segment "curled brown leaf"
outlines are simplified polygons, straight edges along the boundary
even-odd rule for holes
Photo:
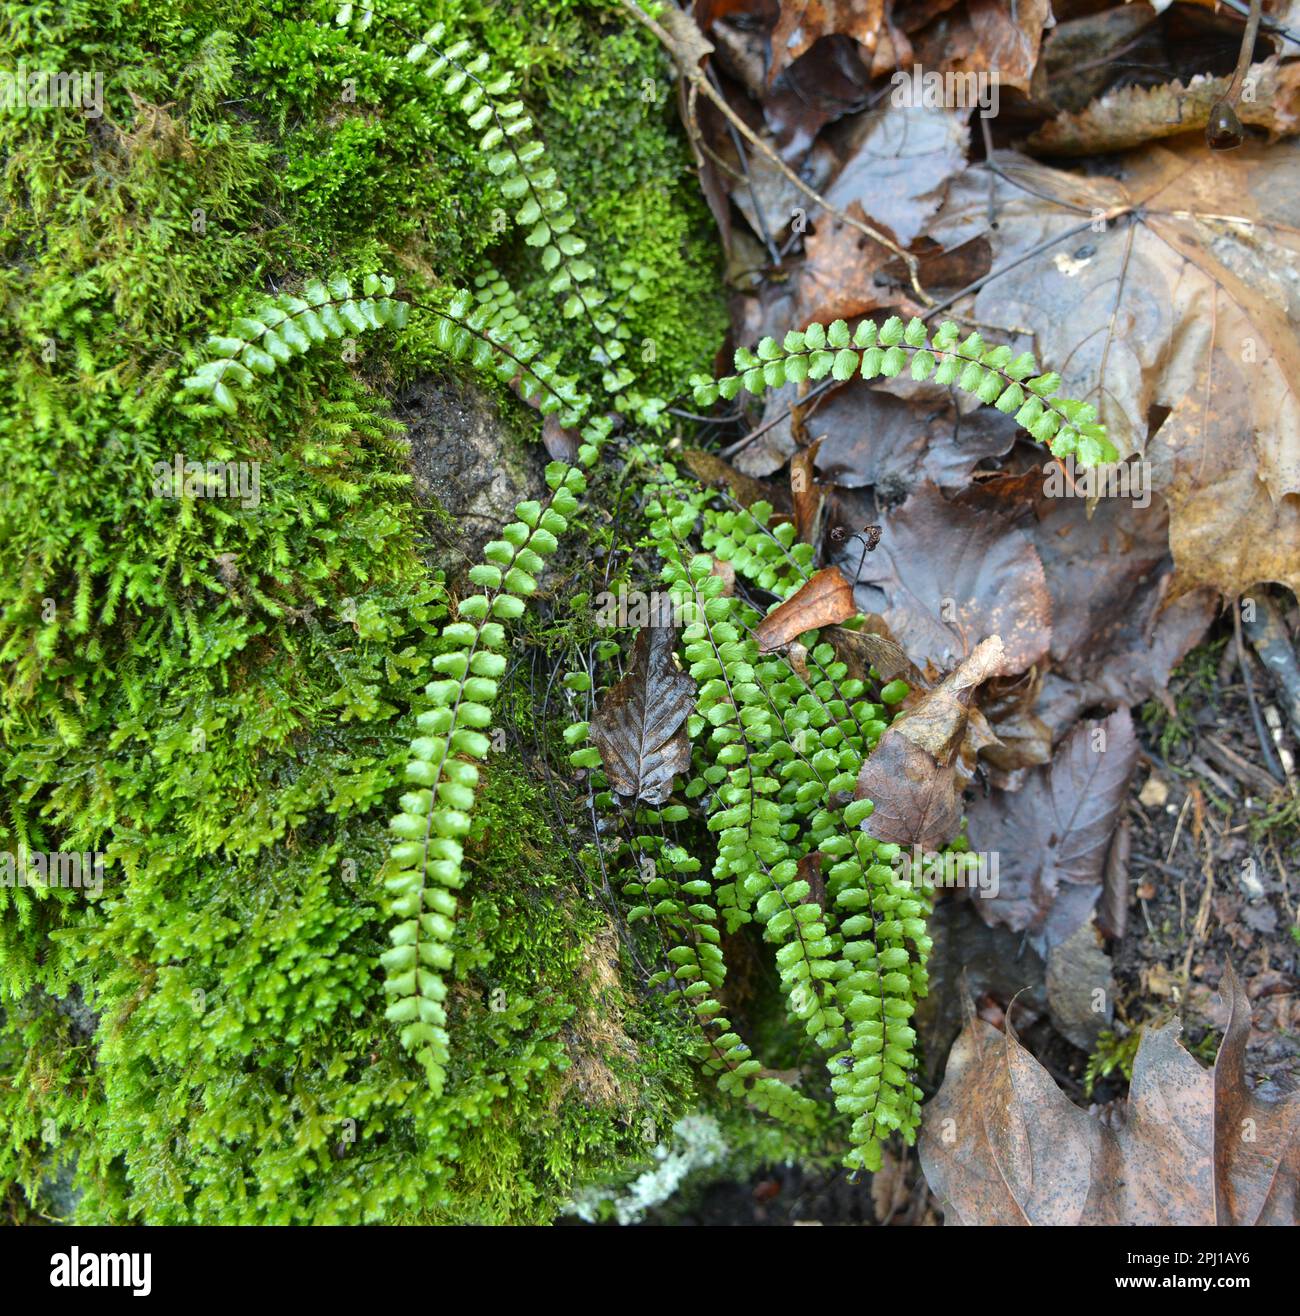
[[[798,590],[763,619],[754,631],[760,653],[771,653],[781,649],[806,632],[843,622],[857,613],[850,585],[837,567],[829,567],[817,572]]]

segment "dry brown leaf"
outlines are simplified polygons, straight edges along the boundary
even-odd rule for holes
[[[1215,1117],[1215,1209],[1218,1222],[1248,1225],[1296,1225],[1300,1206],[1300,1093],[1283,1102],[1263,1102],[1253,1095],[1245,1081],[1245,1055],[1251,1027],[1251,1010],[1247,994],[1229,965],[1220,989],[1229,1011],[1229,1020],[1214,1069]]]
[[[1051,0],[1018,0],[1013,5],[1004,0],[968,0],[967,4],[950,10],[915,38],[915,60],[928,71],[992,73],[1002,87],[1028,91],[1039,56],[1044,29],[1052,20]]]
[[[1050,156],[1073,156],[1124,150],[1151,140],[1205,129],[1213,106],[1227,94],[1232,78],[1197,76],[1185,85],[1178,81],[1154,87],[1127,86],[1108,92],[1077,113],[1064,113],[1040,127],[1027,141],[1028,149]],[[1251,67],[1247,78],[1253,94],[1236,105],[1241,123],[1267,128],[1271,139],[1300,132],[1300,64],[1279,67],[1274,59]]]
[[[1143,453],[1152,461],[1154,486],[1170,503],[1175,595],[1202,584],[1233,595],[1264,579],[1300,587],[1300,233],[1292,221],[1300,209],[1300,144],[1286,141],[1271,148],[1212,153],[1200,144],[1150,148],[1127,161],[1124,180],[1074,176],[1000,153],[995,181],[996,231],[988,228],[989,175],[975,168],[955,180],[929,235],[951,249],[983,233],[992,246],[995,274],[961,308],[981,322],[1031,332],[1041,359],[1061,369],[1065,394],[1094,401],[1121,455]],[[1169,413],[1149,442],[1149,420]]]
[[[1140,58],[1132,53],[1145,34],[1153,31],[1159,17],[1152,5],[1144,0],[1130,1],[1096,13],[1058,21],[1045,35],[1033,90],[1036,101],[1048,101],[1062,111],[1079,111],[1103,92],[1108,85],[1127,71],[1120,61],[1123,57]]]
[[[926,1108],[918,1147],[927,1182],[943,1203],[946,1223],[993,1225],[1217,1225],[1296,1224],[1300,1179],[1300,1096],[1278,1103],[1262,1103],[1245,1085],[1244,1054],[1251,1018],[1244,992],[1229,967],[1220,986],[1231,1016],[1213,1071],[1206,1071],[1178,1044],[1179,1024],[1143,1031],[1127,1102],[1104,1123],[1073,1105],[1009,1029],[1003,1034],[968,1011],[966,1026],[950,1052],[942,1088]]]
[[[771,653],[781,649],[807,631],[833,625],[846,620],[856,614],[851,587],[837,567],[827,567],[817,572],[792,595],[766,616],[753,631],[761,654]]]
[[[644,626],[638,633],[627,672],[619,682],[605,693],[591,722],[590,737],[598,749],[612,787],[619,794],[654,804],[662,803],[671,793],[674,775],[690,766],[690,743],[685,724],[694,703],[696,682],[677,666],[674,658],[677,629],[671,625]]]
[[[836,210],[886,232],[904,247],[912,243],[939,209],[947,181],[964,167],[970,135],[965,113],[922,108],[886,107],[853,123],[844,146],[846,162],[823,195]],[[907,300],[909,280],[880,277],[894,257],[888,249],[848,224],[814,209],[815,229],[805,236],[805,260],[799,275],[800,314],[807,320],[849,319],[887,307],[918,315],[924,312]]]
[[[769,70],[769,81],[773,81],[794,61],[807,52],[820,37],[839,34],[851,36],[871,52],[876,50],[885,16],[886,0],[781,0],[779,17],[771,35],[771,64]]]
[[[1129,872],[1131,852],[1131,822],[1126,814],[1120,820],[1108,852],[1103,877],[1103,887],[1096,913],[1097,926],[1105,937],[1117,940],[1123,938],[1126,932],[1129,897]]]
[[[548,454],[553,460],[571,463],[576,461],[579,448],[579,440],[576,430],[563,428],[556,413],[551,413],[544,418],[542,430],[543,442]]]
[[[844,490],[872,486],[893,501],[910,493],[926,478],[946,490],[965,490],[979,462],[1007,454],[1019,433],[1013,419],[991,407],[960,417],[950,398],[906,400],[858,378],[819,398],[809,410],[808,424],[825,437],[817,458],[820,474]]]
[[[874,614],[867,616],[862,630],[851,630],[838,626],[827,628],[824,638],[834,647],[838,659],[847,665],[851,677],[868,683],[872,667],[885,682],[901,676],[915,690],[928,688],[928,683],[903,650],[891,637],[883,620]]]
[[[977,910],[987,923],[1002,923],[1017,931],[1026,931],[1031,945],[1043,955],[1069,937],[1087,919],[1101,892],[1105,862],[1137,757],[1137,744],[1130,713],[1123,707],[1100,724],[1080,723],[1058,748],[1049,766],[1032,770],[1019,792],[994,791],[971,802],[968,812],[968,835],[972,851],[998,857],[999,882],[991,898],[977,901]]]
[[[845,142],[846,162],[825,194],[828,201],[841,211],[856,203],[874,226],[886,228],[903,247],[913,243],[942,204],[946,182],[964,168],[970,137],[966,111],[889,106],[855,121]]]
[[[812,546],[817,551],[820,547],[826,509],[827,488],[816,481],[815,462],[821,439],[817,438],[807,448],[801,448],[790,460],[790,483],[797,539]]]
[[[714,454],[698,449],[688,448],[681,451],[681,458],[694,475],[704,484],[714,488],[727,489],[740,505],[747,508],[755,502],[762,500],[781,504],[782,500],[779,495],[774,498],[774,490],[766,484],[736,469]]]
[[[949,843],[960,824],[960,795],[970,771],[962,772],[962,755],[971,734],[970,759],[988,742],[987,724],[980,717],[972,721],[974,691],[1003,665],[1002,641],[995,636],[985,639],[967,659],[934,690],[891,724],[860,770],[855,796],[872,800],[875,809],[862,828],[879,841],[932,850]]]
[[[805,260],[799,271],[798,287],[800,302],[797,314],[800,324],[815,321],[827,323],[836,319],[854,319],[900,303],[900,294],[892,281],[878,278],[878,273],[888,264],[891,253],[879,243],[845,222],[827,217],[804,237]],[[866,215],[856,199],[845,206],[845,213],[857,222],[866,222]],[[918,308],[903,297],[903,308],[915,314]]]
[[[1036,672],[1015,678],[994,680],[983,692],[981,709],[998,741],[984,752],[984,761],[1003,776],[1002,785],[1008,775],[1050,762],[1052,745],[1050,729],[1032,712],[1041,683]]]

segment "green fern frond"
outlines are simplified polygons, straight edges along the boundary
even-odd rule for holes
[[[562,299],[562,313],[566,319],[584,319],[593,334],[592,360],[603,369],[602,385],[619,411],[653,425],[666,405],[661,399],[643,396],[634,389],[635,373],[625,365],[629,332],[625,322],[626,307],[649,296],[645,268],[625,261],[609,282],[621,297],[612,302],[600,285],[595,264],[589,259],[587,242],[575,230],[577,214],[546,156],[546,148],[525,105],[515,94],[513,74],[492,72],[490,57],[463,37],[444,45],[447,24],[438,21],[413,43],[404,56],[447,98],[454,100],[472,130],[481,133],[478,146],[516,225],[525,231],[525,245],[535,250],[550,293]],[[373,8],[344,3],[335,19],[344,28],[355,20],[358,32],[367,29],[377,14]],[[405,33],[403,26],[380,15],[382,21]]]
[[[852,332],[844,319],[825,325],[817,322],[786,334],[781,344],[768,336],[752,351],[742,345],[735,353],[736,374],[715,380],[697,375],[690,380],[697,406],[735,398],[742,388],[752,394],[806,380],[897,377],[907,369],[914,380],[934,379],[936,383],[956,387],[1007,414],[1058,457],[1073,455],[1083,468],[1119,459],[1092,405],[1057,395],[1061,377],[1053,372],[1040,374],[1032,352],[1016,355],[1005,345],[989,347],[976,331],[960,341],[960,328],[950,320],[942,323],[931,338],[924,321],[914,317],[906,324],[896,315],[880,325],[865,319]]]
[[[756,922],[771,945],[789,1016],[826,1055],[836,1104],[853,1121],[848,1164],[858,1169],[878,1166],[882,1140],[895,1130],[911,1141],[920,1121],[920,1093],[912,1077],[916,1036],[908,1020],[926,987],[928,897],[895,872],[898,849],[878,843],[861,829],[873,805],[852,799],[861,766],[886,728],[886,712],[814,631],[802,638],[808,652],[801,672],[779,654],[761,654],[754,632],[763,615],[740,595],[728,594],[713,561],[719,560],[782,600],[806,579],[813,550],[795,543],[793,525],[769,526],[770,506],[717,510],[714,495],[681,479],[662,462],[647,505],[650,537],[663,562],[662,575],[683,621],[681,657],[698,687],[696,709],[687,726],[695,744],[693,774],[683,793],[703,804],[708,827],[717,837],[711,883],[693,875],[681,888],[700,910],[712,912],[711,896],[731,931]],[[643,898],[630,916],[678,921],[677,943],[669,957],[707,985],[684,989],[712,1004],[723,971],[680,918],[682,901],[661,859],[652,885],[631,884],[627,893]],[[586,746],[572,757],[574,764],[598,770],[598,753]],[[695,873],[699,862],[673,852],[672,869]],[[805,864],[822,870],[822,892],[815,896]],[[738,1059],[740,1040],[726,1034],[726,1054]],[[710,552],[694,553],[687,542],[698,533]]]
[[[444,650],[432,662],[438,677],[425,688],[432,707],[416,718],[420,735],[412,741],[404,776],[416,789],[401,797],[401,812],[391,821],[393,873],[385,880],[396,922],[390,933],[393,945],[381,958],[386,974],[387,1018],[401,1026],[401,1042],[423,1064],[431,1089],[441,1092],[450,1055],[444,1003],[458,890],[465,880],[462,839],[468,831],[479,778],[478,763],[488,754],[492,710],[506,666],[506,623],[517,620],[576,509],[587,482],[580,468],[556,462],[547,466],[548,501],[522,501],[499,539],[485,545],[484,561],[469,570],[469,581],[482,591],[459,601],[456,619],[443,627]],[[583,428],[583,455],[588,464],[596,459],[613,426],[601,416]]]
[[[315,280],[308,282],[301,296],[286,293],[265,300],[252,314],[235,319],[228,334],[209,337],[208,346],[214,354],[181,383],[184,390],[207,399],[229,416],[239,409],[234,389],[252,385],[255,374],[270,376],[282,365],[309,351],[314,345],[381,328],[403,329],[409,316],[409,304],[391,297],[395,284],[391,276],[370,274],[364,280],[362,297],[355,296],[349,280],[338,275],[325,284]]]

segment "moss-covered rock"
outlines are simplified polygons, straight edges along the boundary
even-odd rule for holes
[[[282,0],[146,0],[107,8],[84,0],[4,3],[10,60],[32,67],[103,72],[103,116],[56,108],[0,116],[5,371],[0,566],[4,850],[102,854],[103,889],[0,887],[0,1181],[9,1218],[51,1208],[85,1221],[546,1221],[581,1183],[636,1173],[658,1134],[699,1100],[686,1027],[638,990],[602,887],[557,830],[554,799],[509,740],[486,772],[456,939],[455,1052],[447,1095],[434,1098],[382,1019],[384,829],[461,556],[445,517],[483,514],[532,480],[540,420],[516,401],[431,377],[428,335],[373,335],[358,352],[321,353],[276,376],[230,420],[172,404],[202,340],[261,295],[322,272],[390,269],[425,295],[473,273],[487,253],[509,271],[517,252],[491,219],[498,202],[470,131],[399,58],[404,38],[390,30],[365,47],[331,23],[332,5]],[[656,296],[629,312],[650,389],[706,364],[721,319],[703,215],[666,99],[640,101],[642,75],[666,82],[654,44],[616,21],[617,7],[556,3],[540,28],[511,5],[392,4],[392,16],[418,27],[432,7],[520,68],[594,246],[643,267]],[[470,420],[509,413],[507,458],[459,504],[448,495],[459,405]],[[257,469],[259,499],[160,496],[155,468],[181,459]],[[538,285],[521,287],[525,309],[586,373],[591,345]],[[424,396],[414,426],[400,403]]]

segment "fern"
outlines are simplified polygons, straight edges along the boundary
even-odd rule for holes
[[[665,964],[647,983],[695,1021],[697,1059],[721,1090],[774,1118],[809,1129],[817,1125],[819,1103],[763,1067],[723,1013],[723,934],[754,924],[771,945],[789,1020],[824,1054],[833,1102],[852,1124],[847,1165],[874,1170],[891,1132],[913,1141],[921,1117],[912,1015],[927,986],[929,897],[899,874],[898,847],[879,843],[862,829],[874,805],[853,797],[860,769],[880,739],[906,686],[893,681],[873,697],[816,632],[804,636],[802,660],[761,652],[754,634],[763,614],[742,588],[729,595],[714,563],[729,562],[740,582],[784,601],[809,577],[814,552],[762,502],[745,509],[679,475],[658,445],[644,439],[629,449],[630,469],[645,468],[646,545],[658,555],[662,580],[685,621],[680,654],[696,684],[691,772],[680,801],[634,813],[635,828],[616,849],[632,924],[654,924]],[[466,879],[464,851],[498,693],[506,672],[507,625],[519,619],[569,524],[619,414],[655,426],[666,404],[640,395],[625,360],[629,311],[648,295],[646,271],[627,264],[612,273],[606,295],[526,107],[466,39],[446,44],[441,22],[412,43],[404,57],[458,105],[495,180],[566,318],[588,324],[609,414],[594,416],[592,400],[543,348],[511,285],[492,268],[433,304],[398,295],[390,276],[367,274],[358,297],[344,276],[269,298],[208,343],[211,353],[182,388],[232,415],[241,390],[319,345],[364,331],[405,328],[412,314],[433,318],[433,349],[510,384],[522,399],[581,435],[576,465],[553,461],[546,469],[547,500],[525,500],[467,576],[473,589],[444,626],[409,755],[384,883],[393,922],[383,963],[387,1012],[436,1095],[444,1091],[452,1058],[446,1007],[458,894]],[[910,376],[957,388],[1008,414],[1058,457],[1072,454],[1085,466],[1117,457],[1092,406],[1059,395],[1059,375],[1039,372],[1034,358],[944,323],[931,335],[921,320],[814,324],[735,352],[736,375],[690,379],[698,407],[806,380]],[[565,730],[573,765],[589,771],[594,803],[623,819],[582,721]],[[711,869],[667,830],[700,815],[714,839]],[[365,32],[376,11],[344,3],[335,21]]]
[[[442,628],[445,649],[432,663],[440,677],[425,688],[432,707],[416,719],[421,735],[412,742],[404,776],[418,788],[401,797],[401,812],[392,821],[392,861],[397,870],[386,879],[393,915],[400,920],[391,930],[392,948],[382,956],[390,1002],[386,1017],[402,1026],[401,1043],[421,1061],[433,1091],[442,1092],[450,1053],[444,1004],[456,905],[454,892],[464,883],[462,840],[468,831],[479,778],[478,764],[491,746],[486,734],[506,662],[504,621],[516,620],[524,611],[524,599],[537,589],[537,578],[575,511],[586,480],[578,468],[554,462],[545,472],[552,494],[546,505],[530,500],[516,506],[516,517],[485,550],[485,561],[470,570],[469,579],[484,592],[460,600],[457,620]],[[597,420],[584,433],[590,447],[597,453],[609,430]]]
[[[550,293],[561,298],[564,318],[585,320],[594,338],[591,359],[603,368],[602,385],[619,411],[653,424],[664,402],[640,395],[632,389],[636,377],[624,362],[629,331],[619,307],[598,284],[596,267],[587,257],[588,244],[575,230],[578,215],[546,157],[545,143],[536,135],[534,120],[515,92],[512,73],[492,73],[490,57],[463,37],[443,46],[447,26],[439,21],[412,43],[405,55],[446,98],[454,100],[470,129],[481,134],[477,145],[504,201],[513,208],[513,223],[525,231],[524,245],[535,250]],[[648,296],[645,270],[626,261],[609,281],[624,303]],[[344,3],[335,18],[341,28],[355,22],[358,31],[366,30],[377,15],[375,9]],[[380,19],[412,39],[413,34],[392,19]]]
[[[950,320],[942,323],[931,338],[924,321],[913,317],[906,325],[895,315],[880,325],[865,319],[852,331],[843,319],[826,326],[817,322],[786,334],[780,345],[771,336],[760,341],[755,352],[742,346],[735,353],[736,374],[715,380],[696,375],[691,381],[697,406],[711,406],[719,397],[730,401],[743,389],[755,395],[784,384],[829,378],[839,381],[897,377],[907,368],[912,379],[956,387],[1007,414],[1058,457],[1073,455],[1084,468],[1119,458],[1091,404],[1057,396],[1061,376],[1053,372],[1040,374],[1032,352],[1015,355],[1007,345],[988,346],[976,331],[960,342],[960,328]]]
[[[680,845],[652,835],[637,835],[630,849],[635,857],[653,864],[654,876],[647,881],[643,869],[623,886],[623,893],[633,900],[653,899],[653,904],[639,903],[629,910],[628,923],[652,918],[671,947],[665,954],[670,966],[649,976],[648,986],[665,990],[665,1000],[669,1005],[680,1003],[689,1010],[702,1034],[695,1057],[723,1093],[743,1098],[755,1109],[775,1119],[808,1128],[817,1127],[818,1104],[773,1074],[765,1073],[748,1046],[733,1029],[718,998],[726,973],[715,909],[706,901],[711,892],[709,884],[695,876],[701,863]],[[637,820],[645,826],[659,826],[686,818],[685,806],[671,805],[661,810],[641,810]],[[579,750],[578,756],[591,765],[599,781],[598,755],[592,764],[589,752]]]
[[[228,334],[209,337],[208,346],[214,354],[181,383],[186,391],[206,396],[220,411],[233,416],[238,408],[233,388],[251,385],[255,373],[268,376],[296,356],[307,353],[313,345],[387,327],[399,329],[406,325],[410,306],[391,297],[395,284],[391,277],[371,274],[364,279],[362,298],[355,297],[350,282],[340,275],[325,283],[309,281],[302,296],[284,294],[264,300],[252,314],[235,319]]]

